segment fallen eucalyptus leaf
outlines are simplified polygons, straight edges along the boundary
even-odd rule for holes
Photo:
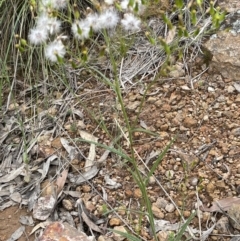
[[[230,198],[221,199],[223,200],[215,201],[213,202],[211,207],[210,208],[203,206],[201,206],[199,207],[201,211],[210,212],[217,212],[228,211],[228,210],[233,204],[240,203],[240,198],[228,197]]]
[[[19,169],[13,170],[9,173],[0,178],[0,183],[5,183],[9,182],[14,179],[22,173],[25,166],[23,165],[18,168]]]
[[[26,227],[22,226],[16,230],[11,236],[8,240],[5,241],[13,241],[17,240],[21,237],[25,230],[25,228]]]

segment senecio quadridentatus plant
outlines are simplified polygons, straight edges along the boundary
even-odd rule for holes
[[[138,32],[141,28],[141,21],[138,16],[143,12],[145,7],[143,0],[105,0],[102,6],[98,5],[98,11],[94,12],[91,10],[84,18],[80,18],[80,13],[76,11],[74,22],[71,25],[71,30],[74,38],[80,41],[84,41],[90,38],[95,33],[107,30],[114,30],[118,25],[124,30],[133,33]],[[56,13],[65,11],[69,7],[70,1],[68,0],[30,0],[31,6],[35,6],[37,14],[35,25],[29,32],[28,39],[31,45],[38,46],[44,45],[45,57],[52,62],[58,62],[62,60],[66,54],[66,46],[64,45],[62,40],[66,38],[61,32],[64,21],[58,17]]]

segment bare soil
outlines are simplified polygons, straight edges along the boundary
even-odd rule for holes
[[[155,178],[160,182],[163,188],[153,178],[148,187],[148,195],[153,204],[161,197],[167,204],[171,204],[170,196],[181,212],[184,218],[188,218],[196,208],[196,204],[199,199],[205,207],[210,207],[214,200],[221,200],[228,197],[238,197],[240,193],[240,163],[240,137],[239,133],[240,123],[240,94],[233,88],[233,81],[223,78],[219,75],[206,72],[201,75],[202,69],[192,69],[192,76],[183,76],[173,79],[168,79],[163,82],[159,79],[148,92],[135,127],[144,129],[159,135],[154,136],[138,131],[134,133],[134,148],[139,167],[143,174],[147,173],[146,166],[150,169],[157,157],[149,158],[151,153],[163,150],[174,137],[176,139],[154,173]],[[54,93],[54,98],[59,101],[60,105],[52,105],[47,109],[50,115],[57,117],[63,129],[59,128],[56,135],[40,140],[37,145],[38,151],[32,157],[30,164],[35,162],[37,158],[45,158],[53,153],[66,156],[59,140],[60,137],[71,138],[79,138],[79,128],[97,137],[99,143],[110,145],[112,138],[122,132],[126,134],[125,122],[113,91],[100,82],[95,80],[83,82],[79,78],[78,83],[83,87],[75,94],[79,97],[68,102],[57,96],[62,96],[61,91]],[[66,184],[73,191],[79,191],[89,212],[99,218],[103,217],[101,211],[103,200],[99,193],[104,189],[107,195],[107,202],[113,208],[123,207],[132,210],[141,210],[141,193],[138,188],[122,159],[114,154],[110,154],[97,176],[88,183],[77,186]],[[1,219],[0,240],[7,240],[20,225],[18,221],[20,215],[27,215],[26,210],[12,207],[1,212]],[[123,91],[124,101],[131,123],[135,122],[142,97],[142,86],[137,85],[127,90]],[[105,224],[112,227],[124,224],[123,220],[128,223],[137,230],[138,213],[118,212],[117,221],[113,219],[116,215],[110,214],[105,220]],[[212,223],[216,223],[225,215],[220,213],[202,212],[201,217],[195,217],[190,224],[197,229],[207,230]],[[227,235],[238,234],[237,230],[227,223],[227,229],[216,228],[207,240],[231,240]],[[173,224],[181,220],[179,212],[174,208],[170,210],[164,208],[160,208],[161,213],[154,212],[156,219],[164,219]],[[84,119],[71,114],[63,116],[60,110],[64,104],[67,111],[72,107],[83,112]],[[79,159],[70,164],[69,173],[75,173],[83,170],[84,160]],[[145,239],[151,239],[147,220],[143,218],[140,235]],[[111,188],[106,183],[105,175],[122,185],[116,189]],[[127,138],[122,138],[118,144],[129,154],[129,150]],[[88,145],[75,142],[84,154],[88,154]],[[25,236],[18,240],[26,240],[32,227],[27,227]],[[66,195],[64,199],[70,200],[74,207],[76,199]],[[97,160],[101,156],[104,150],[97,147]],[[79,218],[74,218],[75,224],[79,223]],[[57,209],[65,206],[60,202]],[[28,240],[34,240],[32,235]],[[30,114],[26,112],[26,117]]]

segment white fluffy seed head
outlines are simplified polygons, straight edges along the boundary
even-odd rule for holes
[[[85,20],[77,20],[76,22],[72,24],[72,31],[74,35],[75,38],[81,40],[88,39],[90,34],[91,28],[87,21]]]
[[[86,24],[93,29],[94,32],[99,32],[97,31],[101,30],[102,26],[100,25],[99,16],[97,13],[90,13],[92,14],[88,14],[85,19]]]
[[[120,7],[121,7],[123,11],[127,11],[136,12],[136,10],[138,14],[142,14],[144,12],[145,8],[146,7],[142,4],[142,0],[134,0],[133,5],[132,3],[130,7],[130,0],[122,0],[120,3]]]
[[[116,0],[104,0],[104,2],[108,5],[113,5],[115,1]]]
[[[123,15],[125,16],[124,17],[121,21],[121,24],[124,30],[127,31],[136,32],[140,30],[141,28],[141,23],[140,19],[139,19],[131,13],[127,13]]]
[[[40,6],[42,7],[49,8],[47,7],[52,8],[58,10],[66,8],[67,5],[69,0],[41,0],[40,2]]]
[[[58,57],[61,58],[63,58],[66,53],[66,51],[65,47],[62,42],[61,40],[57,40],[57,41],[52,42],[47,45],[45,49],[45,57],[48,59],[53,62],[57,62],[58,61]]]
[[[114,8],[107,8],[109,9],[105,9],[99,16],[99,19],[98,19],[100,26],[102,26],[103,29],[112,29],[116,27],[119,21],[119,16],[117,12]]]
[[[36,24],[37,28],[42,29],[47,28],[50,34],[55,34],[60,32],[61,28],[61,21],[54,17],[49,17],[48,14],[44,13],[42,13],[38,18]]]
[[[48,38],[48,33],[47,29],[43,28],[34,28],[29,30],[31,31],[30,32],[28,37],[31,44],[36,45],[38,45],[42,44],[46,42]]]

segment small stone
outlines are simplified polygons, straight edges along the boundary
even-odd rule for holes
[[[194,119],[190,117],[186,117],[183,122],[183,125],[188,128],[195,127],[197,126],[197,121]]]
[[[141,188],[136,188],[134,191],[133,196],[138,199],[142,197],[142,193],[140,189]]]
[[[210,220],[211,216],[211,213],[209,212],[203,212],[202,215],[202,222],[206,222]]]
[[[171,203],[169,204],[167,204],[165,208],[165,210],[169,213],[173,212],[174,210],[175,212],[175,206]]]
[[[233,129],[231,132],[234,136],[239,137],[240,135],[240,127]]]
[[[156,182],[156,180],[154,176],[150,176],[149,179],[149,184],[155,184]]]
[[[127,197],[129,198],[133,196],[133,192],[129,189],[128,188],[125,192],[126,197]]]
[[[168,204],[167,200],[166,200],[163,198],[158,198],[156,202],[153,204],[159,208],[165,209],[166,205]]]
[[[127,231],[124,226],[115,226],[113,229],[113,239],[116,241],[122,241],[126,238],[120,234],[114,232],[114,230],[124,233],[128,234],[127,233]]]
[[[11,111],[16,109],[19,108],[19,104],[17,103],[13,103],[9,105],[8,109]]]
[[[126,214],[126,207],[124,206],[120,206],[117,211],[119,215],[123,215],[122,216]]]
[[[240,94],[238,94],[235,100],[235,103],[240,103]]]
[[[93,212],[96,208],[96,206],[92,204],[92,202],[91,201],[87,201],[85,204],[86,209],[90,211],[91,212]]]
[[[138,107],[139,107],[141,102],[139,101],[135,101],[131,103],[129,103],[126,107],[127,109],[132,110],[136,110],[137,108]]]
[[[165,176],[169,179],[173,179],[174,175],[174,171],[172,170],[168,170],[165,172]]]
[[[167,111],[167,112],[171,111],[171,106],[168,104],[163,104],[161,108],[161,111]]]
[[[234,204],[229,208],[228,213],[231,218],[229,220],[232,226],[237,229],[240,230],[240,204],[238,203],[236,204]]]
[[[209,184],[208,182],[206,189],[209,194],[212,194],[213,193],[215,189],[215,185],[211,182]]]
[[[208,92],[215,92],[215,89],[214,88],[209,86],[208,88]]]
[[[87,193],[91,191],[91,186],[89,185],[83,185],[82,187],[82,191],[85,193]]]
[[[121,220],[118,218],[114,217],[110,219],[109,224],[111,226],[117,226],[121,225]]]
[[[183,212],[183,216],[186,218],[190,217],[191,213],[190,211],[186,210],[184,211]]]
[[[163,219],[164,218],[164,214],[159,208],[154,205],[152,205],[152,210],[153,214],[156,218]]]
[[[209,116],[208,115],[204,115],[203,119],[204,121],[208,121],[209,120]]]
[[[169,236],[169,231],[161,231],[157,233],[157,237],[159,241],[168,241],[169,239],[168,240]]]
[[[229,223],[228,218],[223,216],[224,217],[222,217],[218,220],[216,225],[215,227],[219,232],[220,233],[228,233],[229,229]]]
[[[69,211],[73,210],[74,206],[73,208],[73,205],[71,201],[67,199],[63,199],[62,202],[63,207],[67,210]]]
[[[196,177],[192,177],[190,181],[190,184],[193,186],[197,186],[198,182],[198,178]]]
[[[229,85],[227,89],[228,93],[232,93],[236,90],[235,89],[234,87],[230,85],[230,87]]]
[[[100,241],[112,241],[114,240],[110,237],[107,237],[102,235],[100,236],[99,236],[97,240]]]
[[[150,96],[147,100],[148,103],[155,103],[158,99],[155,97]]]
[[[181,89],[186,90],[190,90],[190,88],[188,86],[184,85],[180,87]]]

